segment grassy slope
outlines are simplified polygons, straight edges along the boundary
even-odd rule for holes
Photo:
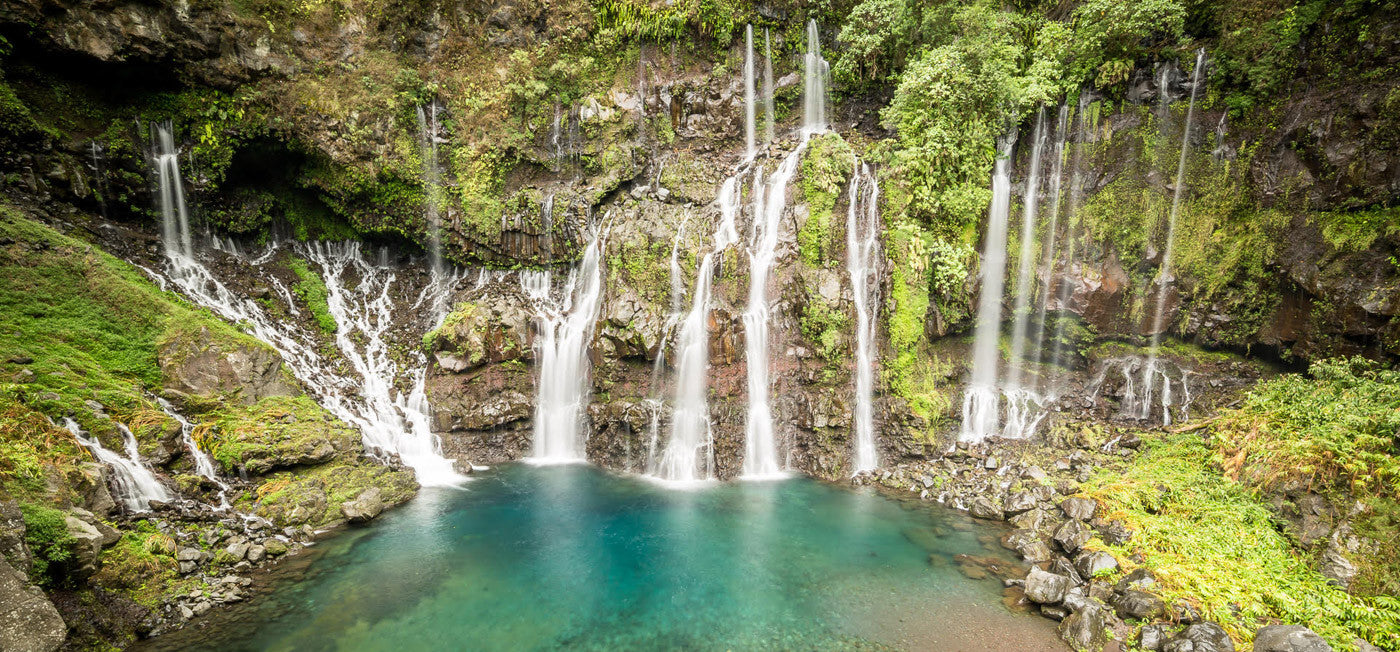
[[[1083,488],[1104,503],[1111,518],[1123,519],[1137,534],[1127,545],[1110,548],[1123,562],[1138,554],[1141,562],[1124,564],[1130,569],[1138,565],[1153,569],[1168,600],[1192,600],[1210,619],[1220,621],[1239,640],[1248,642],[1259,625],[1277,621],[1307,625],[1327,638],[1337,650],[1348,649],[1359,636],[1386,650],[1400,650],[1400,601],[1394,597],[1393,507],[1397,490],[1393,477],[1398,458],[1394,424],[1400,388],[1392,376],[1363,363],[1319,363],[1312,378],[1285,376],[1263,383],[1238,410],[1221,415],[1209,440],[1189,431],[1154,440],[1128,469],[1103,472]],[[1360,532],[1382,539],[1380,552],[1359,558],[1363,572],[1349,594],[1316,572],[1310,553],[1300,550],[1282,530],[1262,492],[1286,478],[1305,478],[1313,489],[1346,506],[1345,494],[1371,506],[1355,523]]]

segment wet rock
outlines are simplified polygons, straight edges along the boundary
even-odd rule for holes
[[[1046,561],[1051,558],[1052,553],[1047,544],[1032,530],[1016,530],[1003,537],[1002,543],[1003,547],[1017,551],[1026,562],[1034,564]]]
[[[301,393],[284,372],[282,358],[269,347],[245,344],[214,334],[206,327],[196,331],[183,332],[162,345],[157,356],[166,387],[188,394],[201,396],[232,395],[249,405],[269,396],[293,396]]]
[[[1102,607],[1095,605],[1087,605],[1082,608],[1076,610],[1059,624],[1059,632],[1062,639],[1074,649],[1081,650],[1094,650],[1101,649],[1107,639],[1105,632],[1108,622],[1105,611]]]
[[[260,562],[267,556],[267,551],[265,547],[261,545],[250,545],[246,554],[246,559],[254,564]]]
[[[1159,625],[1144,625],[1140,631],[1139,636],[1139,646],[1142,650],[1155,652],[1160,651],[1165,644],[1167,639],[1165,628]]]
[[[1069,579],[1072,585],[1080,585],[1085,583],[1084,579],[1078,572],[1071,561],[1064,557],[1060,556],[1056,556],[1049,567],[1050,572],[1064,576]]]
[[[1023,491],[1012,495],[1006,502],[1005,508],[1005,512],[1010,515],[1019,515],[1030,511],[1036,508],[1037,504],[1036,496],[1031,491]]]
[[[1050,515],[1044,510],[1039,508],[1035,508],[1015,516],[1010,519],[1010,523],[1014,526],[1020,529],[1038,530],[1049,525],[1051,521]]]
[[[1086,522],[1092,519],[1096,511],[1097,503],[1093,499],[1080,497],[1072,497],[1066,499],[1060,503],[1061,509],[1068,518]]]
[[[1101,573],[1110,571],[1118,567],[1118,563],[1111,554],[1101,551],[1087,551],[1080,554],[1075,560],[1075,566],[1084,577],[1091,578]]]
[[[1102,527],[1098,528],[1098,532],[1105,542],[1111,545],[1123,545],[1132,539],[1133,532],[1126,527],[1121,521],[1114,520],[1109,522]]]
[[[1058,603],[1062,601],[1066,592],[1070,587],[1069,579],[1060,575],[1044,571],[1032,566],[1025,580],[1025,596],[1035,603],[1048,604]]]
[[[1041,615],[1056,621],[1061,621],[1069,615],[1070,611],[1066,608],[1059,605],[1044,604],[1039,607]]]
[[[1190,626],[1163,647],[1164,652],[1234,652],[1236,647],[1226,631],[1215,623],[1198,623]],[[1182,645],[1189,642],[1189,646]]]
[[[1053,540],[1067,553],[1072,555],[1082,548],[1092,537],[1090,529],[1081,521],[1071,519],[1063,524],[1053,535]]]
[[[1332,648],[1323,638],[1308,628],[1297,625],[1273,625],[1260,628],[1256,633],[1253,648],[1254,652],[1331,652]]]
[[[1122,618],[1126,619],[1149,620],[1159,618],[1165,613],[1165,606],[1163,600],[1156,595],[1135,589],[1130,589],[1125,591],[1114,600],[1113,605],[1118,615]]]
[[[265,541],[264,545],[267,555],[272,556],[279,556],[285,554],[288,550],[287,544],[278,539],[273,538]]]
[[[989,499],[985,497],[978,497],[972,501],[969,511],[973,517],[991,520],[1004,520],[1004,512],[999,508]]]
[[[341,506],[341,512],[351,523],[361,523],[369,521],[380,514],[384,508],[381,496],[381,490],[377,487],[371,487],[363,492],[352,501],[348,501]]]
[[[1144,568],[1140,568],[1132,571],[1127,574],[1116,583],[1114,587],[1116,591],[1122,592],[1131,589],[1144,590],[1152,587],[1156,585],[1156,581],[1151,572]]]
[[[67,627],[54,606],[40,589],[29,584],[24,574],[11,567],[4,557],[0,555],[0,650],[7,652],[50,652],[59,648],[66,639]]]
[[[75,539],[74,552],[76,564],[75,574],[84,577],[96,572],[99,565],[101,552],[107,539],[104,535],[91,525],[75,516],[69,515],[65,517],[65,524],[69,535]]]

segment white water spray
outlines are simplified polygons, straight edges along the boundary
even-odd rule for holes
[[[1028,176],[1026,181],[1020,239],[1020,249],[1017,264],[1017,278],[1014,291],[1012,342],[1006,378],[1002,386],[1002,393],[1007,397],[1007,407],[1002,432],[1003,436],[1017,438],[1032,435],[1044,398],[1026,387],[1023,382],[1030,323],[1032,286],[1035,263],[1035,236],[1038,216],[1041,157],[1046,138],[1044,113],[1042,109],[1038,114],[1033,134]]]
[[[960,439],[964,441],[979,441],[998,432],[1000,398],[997,385],[998,353],[1002,294],[1004,289],[1010,188],[1009,161],[1016,137],[1012,133],[999,142],[992,182],[993,193],[984,245],[980,274],[981,280],[971,379],[964,396]]]
[[[848,193],[847,238],[847,265],[853,292],[856,317],[854,438],[853,473],[874,470],[879,464],[874,431],[872,398],[874,382],[874,335],[877,314],[870,308],[878,299],[878,280],[876,266],[880,220],[878,212],[879,192],[878,182],[866,164],[857,163]]]
[[[807,30],[807,51],[804,57],[804,118],[803,131],[808,134],[824,131],[827,127],[827,101],[826,92],[829,75],[829,63],[822,57],[819,31],[815,19],[808,21]]]
[[[1056,143],[1052,151],[1051,188],[1051,207],[1049,223],[1046,230],[1040,272],[1041,281],[1033,345],[1031,349],[1043,360],[1046,329],[1046,319],[1053,275],[1062,201],[1064,151],[1067,139],[1068,123],[1068,104],[1062,104],[1059,110],[1056,131]],[[1031,388],[1033,392],[1039,393],[1042,379],[1042,375],[1036,375]],[[1054,394],[1053,387],[1050,393]]]
[[[162,218],[162,232],[166,253],[171,256],[180,255],[187,257],[193,256],[193,246],[178,159],[179,153],[174,141],[172,125],[168,122],[153,124],[153,165],[157,173],[158,187],[158,203]]]
[[[745,37],[745,56],[743,72],[745,107],[745,120],[746,158],[752,158],[756,152],[756,104],[755,69],[752,24],[746,26]]]
[[[601,227],[594,232],[585,250],[582,262],[570,274],[557,299],[551,296],[549,271],[522,273],[522,281],[526,293],[534,299],[537,309],[536,355],[539,362],[538,389],[534,422],[534,438],[531,462],[545,464],[574,463],[586,461],[586,411],[591,388],[588,351],[600,311],[603,285],[601,261],[604,236]]]
[[[125,455],[119,454],[104,447],[96,437],[89,437],[73,419],[64,417],[64,425],[80,443],[112,471],[111,478],[116,500],[129,512],[140,512],[149,511],[151,501],[169,502],[173,496],[141,462],[136,439],[127,427],[116,423],[123,437]]]

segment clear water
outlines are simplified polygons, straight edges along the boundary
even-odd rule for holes
[[[956,553],[988,554],[979,540],[993,534],[956,515],[800,478],[764,483],[717,484],[698,491],[674,491],[640,478],[614,475],[585,465],[544,467],[511,465],[495,468],[462,490],[432,489],[373,524],[323,543],[301,559],[284,562],[278,591],[215,615],[206,628],[192,627],[155,639],[153,649],[282,650],[725,650],[782,649],[1062,650],[1047,619],[1008,611],[1001,603],[999,581],[965,579],[952,559]]]

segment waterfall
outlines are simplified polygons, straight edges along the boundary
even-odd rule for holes
[[[826,91],[829,74],[829,63],[822,58],[819,32],[816,21],[812,19],[807,24],[807,51],[804,58],[804,118],[803,131],[808,134],[824,131],[827,127],[827,102]]]
[[[1033,345],[1031,349],[1042,363],[1047,312],[1053,275],[1062,200],[1063,172],[1063,160],[1068,128],[1068,104],[1062,104],[1059,109],[1056,130],[1056,143],[1052,151],[1051,188],[1051,207],[1049,223],[1045,232],[1045,243],[1043,247],[1040,276],[1041,282],[1037,312],[1035,320],[1036,326]],[[1037,374],[1031,388],[1033,392],[1039,392],[1042,376]]]
[[[765,184],[760,184],[761,177],[755,176],[755,212],[750,247],[749,302],[742,316],[745,329],[746,361],[748,397],[744,475],[754,477],[772,476],[780,473],[772,422],[768,350],[770,321],[767,288],[776,255],[781,218],[786,208],[787,186],[796,172],[806,147],[806,137],[788,154]]]
[[[971,379],[964,396],[960,440],[979,441],[998,432],[999,398],[997,386],[998,348],[1002,293],[1004,288],[1010,188],[1009,161],[1015,138],[1014,132],[999,141],[992,183],[992,198],[980,272],[981,280]]]
[[[774,142],[775,137],[774,84],[772,66],[772,57],[769,30],[765,27],[765,53],[763,79],[763,100],[765,115],[765,144]]]
[[[193,246],[178,159],[179,153],[174,141],[172,125],[169,121],[162,123],[153,123],[153,162],[158,182],[158,205],[162,218],[162,230],[166,253],[171,256],[179,255],[187,258],[193,256]]]
[[[878,210],[879,184],[866,164],[857,164],[848,192],[847,239],[847,264],[853,292],[856,316],[854,436],[853,473],[876,469],[879,463],[874,431],[872,400],[874,381],[874,332],[876,325],[876,312],[870,308],[878,298],[878,277],[876,273],[876,254],[880,225]],[[871,285],[877,290],[872,294]]]
[[[752,24],[746,26],[745,39],[746,47],[743,74],[745,105],[745,121],[746,157],[751,158],[756,154],[756,101],[754,53]]]
[[[438,156],[439,130],[437,101],[427,103],[427,110],[422,106],[417,107],[417,117],[420,130],[420,153],[422,160],[422,181],[426,195],[424,204],[426,229],[428,235],[430,268],[434,279],[439,279],[446,275],[442,256],[440,207],[441,203],[441,167]]]
[[[1038,112],[1033,133],[1029,169],[1025,187],[1016,283],[1014,289],[1012,344],[1008,363],[1007,376],[1001,391],[1007,398],[1007,409],[1002,434],[1007,437],[1024,437],[1030,435],[1043,399],[1038,394],[1023,386],[1024,366],[1029,336],[1033,274],[1035,261],[1035,238],[1038,216],[1041,157],[1046,138],[1044,114],[1043,110]]]
[[[1062,274],[1067,278],[1060,285],[1057,295],[1057,303],[1060,314],[1056,324],[1051,347],[1051,364],[1057,367],[1064,367],[1067,362],[1064,347],[1068,320],[1066,316],[1072,296],[1072,285],[1067,279],[1075,260],[1076,239],[1074,235],[1073,220],[1078,217],[1078,211],[1083,199],[1083,168],[1084,160],[1083,151],[1089,140],[1089,126],[1087,118],[1088,98],[1087,93],[1081,93],[1077,112],[1078,130],[1076,142],[1071,158],[1070,173],[1069,204],[1067,214],[1065,254],[1063,258]]]
[[[660,456],[652,465],[651,473],[660,479],[679,482],[690,482],[710,479],[713,474],[713,444],[710,430],[707,394],[708,385],[709,343],[708,321],[711,290],[716,258],[737,241],[736,218],[739,211],[739,187],[742,173],[729,178],[723,183],[717,202],[721,212],[721,221],[715,231],[713,248],[700,260],[697,270],[690,308],[682,321],[676,347],[677,377],[670,438]]]
[[[1157,374],[1158,353],[1165,324],[1166,301],[1171,277],[1171,267],[1174,244],[1174,233],[1179,212],[1189,148],[1195,101],[1200,83],[1200,76],[1204,63],[1204,50],[1198,50],[1192,78],[1192,86],[1183,133],[1170,212],[1168,218],[1165,250],[1155,283],[1157,288],[1152,324],[1149,355],[1143,370],[1142,382],[1146,395],[1139,418],[1146,419],[1150,408],[1151,397],[1154,380]],[[1164,410],[1165,418],[1170,419],[1170,410]],[[1164,387],[1164,391],[1170,391],[1168,382]],[[1165,88],[1160,93],[1165,96]]]
[[[591,388],[588,350],[600,311],[603,285],[601,262],[604,237],[602,228],[594,229],[579,266],[571,272],[560,294],[555,298],[550,291],[549,271],[522,273],[522,283],[527,294],[535,301],[537,326],[536,351],[539,364],[538,390],[535,411],[532,462],[547,464],[582,462],[586,460],[586,410]]]
[[[220,510],[232,509],[227,500],[228,485],[219,478],[212,458],[200,448],[193,436],[194,425],[183,416],[179,414],[169,402],[161,398],[157,398],[157,403],[166,414],[177,421],[180,426],[182,441],[190,454],[196,474],[210,481],[219,489],[218,494],[220,501]]]
[[[89,437],[73,419],[64,417],[65,426],[85,448],[112,471],[111,478],[116,500],[129,512],[140,512],[149,511],[151,501],[169,502],[173,496],[141,462],[136,439],[129,429],[120,423],[116,424],[123,437],[125,455],[119,454],[104,447],[96,437]]]

